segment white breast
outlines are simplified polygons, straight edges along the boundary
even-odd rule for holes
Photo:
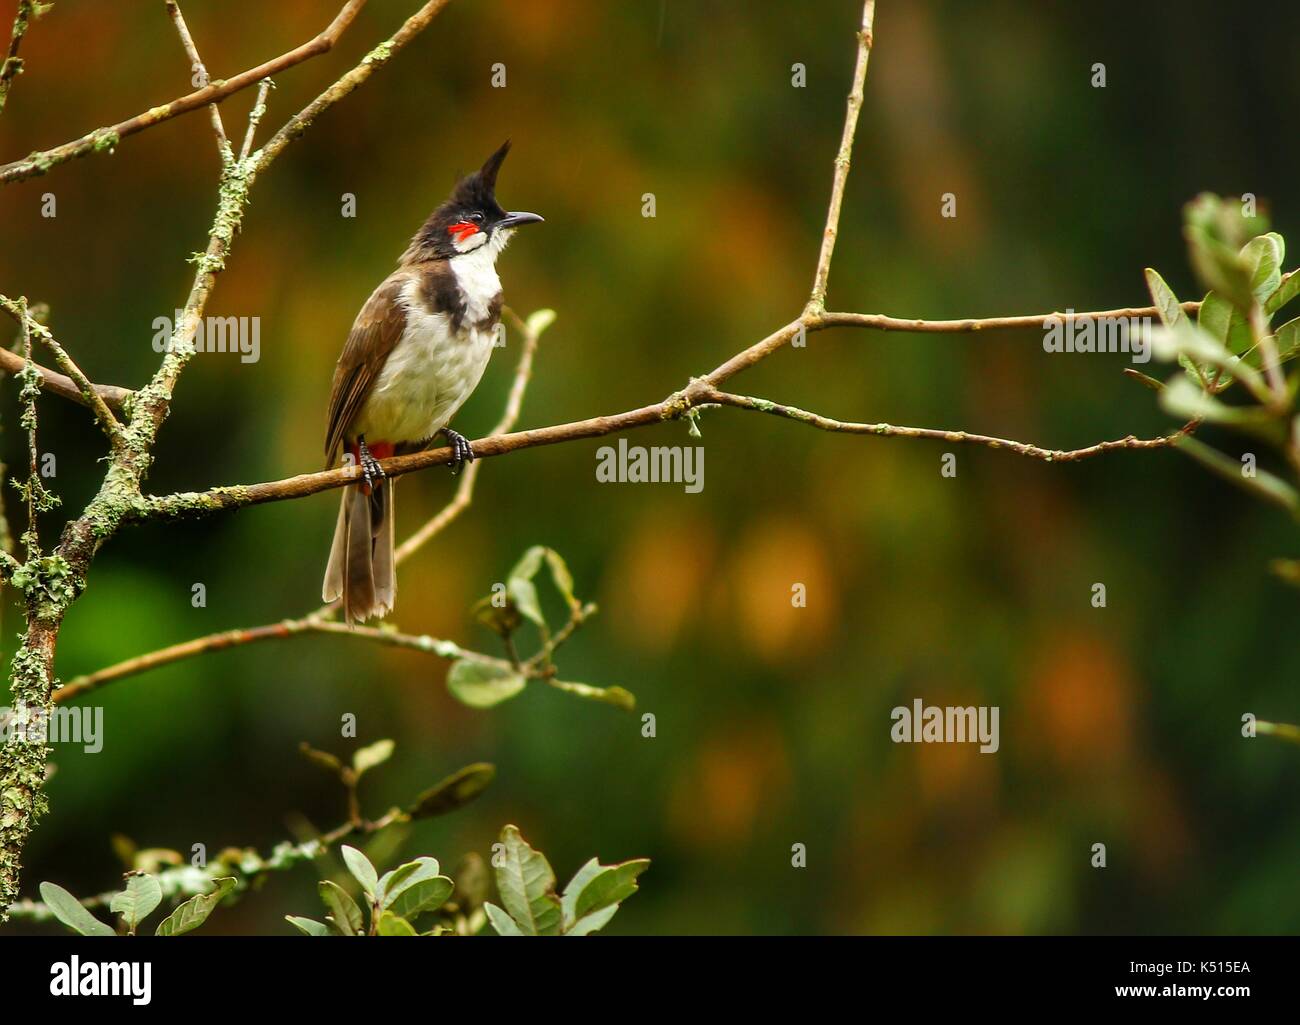
[[[401,292],[407,315],[405,331],[386,362],[356,422],[356,434],[364,434],[369,442],[424,442],[448,424],[478,384],[491,357],[494,333],[474,326],[487,320],[493,300],[500,292],[500,283],[494,267],[495,247],[483,246],[481,250],[453,259],[452,266],[465,297],[467,309],[458,331],[453,331],[451,317],[444,313],[428,313],[418,295],[420,281],[412,279]]]

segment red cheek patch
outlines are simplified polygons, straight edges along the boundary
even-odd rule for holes
[[[451,225],[446,229],[456,243],[462,243],[467,239],[478,232],[478,228],[474,223],[466,221],[462,221]]]

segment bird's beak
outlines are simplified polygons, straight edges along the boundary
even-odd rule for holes
[[[517,211],[515,212],[509,212],[504,218],[497,222],[496,228],[512,228],[523,224],[534,223],[539,223],[544,221],[543,217],[534,213]]]

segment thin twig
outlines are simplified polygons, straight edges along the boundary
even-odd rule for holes
[[[262,81],[259,85],[258,93],[253,107],[250,112],[246,131],[238,159],[243,162],[251,152],[257,128],[266,112],[269,90],[275,86],[273,80],[268,78]]]
[[[166,0],[166,8],[176,29],[186,53],[190,60],[192,73],[196,75],[205,88],[210,82],[209,76],[185,21],[177,0]],[[231,157],[230,147],[217,104],[213,101],[208,107],[220,157],[224,165]]]
[[[116,418],[100,392],[46,327],[27,315],[25,299],[18,303],[0,294],[0,307],[24,324],[25,339],[35,336],[47,347],[76,390],[79,398],[94,414],[101,427],[116,449],[125,443],[122,425]]]
[[[5,58],[0,64],[0,112],[3,110],[14,79],[23,71],[24,61],[18,57],[19,48],[32,20],[37,13],[35,0],[19,0],[17,9]]]
[[[36,372],[40,375],[40,387],[54,394],[82,405],[89,406],[90,402],[77,383],[67,376],[40,365],[35,365]],[[121,410],[133,394],[129,389],[109,385],[92,384],[92,388],[110,409]],[[18,354],[0,346],[0,371],[14,375],[23,369],[25,362]],[[0,296],[0,308],[12,313],[7,297]]]
[[[1041,327],[1051,318],[1069,319],[1155,316],[1154,306],[1084,313],[938,321],[893,318],[882,315],[843,313],[812,313],[787,324],[661,402],[631,410],[521,432],[498,434],[472,442],[477,457],[491,457],[523,449],[609,435],[685,417],[702,404],[709,405],[711,392],[726,379],[772,355],[802,331],[813,332],[839,326],[901,331],[949,333],[1011,328]],[[305,474],[270,482],[224,486],[203,491],[144,497],[130,515],[135,521],[199,517],[220,511],[269,502],[297,499],[352,483],[360,476],[360,468],[352,466]],[[386,459],[381,464],[388,475],[397,476],[452,462],[451,448],[444,447]],[[1021,442],[1007,442],[1005,450],[1019,454],[1049,450]],[[1110,441],[1102,451],[1110,451],[1118,445]],[[1194,309],[1198,304],[1188,303],[1185,308]]]
[[[307,60],[328,52],[355,18],[367,0],[349,0],[327,28],[311,40],[275,58],[226,80],[215,81],[203,88],[110,126],[102,127],[80,138],[49,150],[34,153],[25,158],[0,166],[0,184],[7,184],[45,174],[54,166],[101,151],[111,151],[122,139],[170,119],[223,100],[246,88]]]
[[[1188,426],[1167,436],[1140,439],[1132,435],[1071,450],[1049,449],[1027,443],[961,431],[900,426],[883,423],[860,423],[840,421],[791,406],[753,397],[729,393],[712,389],[705,394],[706,401],[736,408],[761,412],[800,422],[824,431],[875,436],[937,440],[951,443],[980,445],[994,449],[1004,449],[1026,457],[1052,462],[1075,462],[1112,451],[1165,448],[1174,445],[1189,432]]]
[[[1022,328],[1046,328],[1048,321],[1058,321],[1064,324],[1079,321],[1146,319],[1158,319],[1159,311],[1155,306],[1087,312],[1057,312],[1030,315],[954,320],[926,320],[894,317],[885,315],[847,312],[826,312],[815,315],[817,328],[852,327],[889,331],[928,333],[963,333]],[[1182,303],[1182,309],[1190,315],[1200,310],[1201,302]]]
[[[873,29],[875,0],[865,0],[852,85],[847,101],[847,106],[840,147],[835,160],[831,193],[813,285],[807,307],[807,311],[817,311],[824,308],[829,275],[838,229],[844,191],[850,167],[852,149],[862,102],[868,65],[873,42]]]
[[[295,115],[259,150],[251,155],[257,171],[261,170],[282,151],[285,146],[303,133],[320,114],[359,87],[377,70],[389,62],[395,54],[424,29],[451,0],[431,0],[407,19],[392,37],[366,55],[360,63]]]
[[[36,514],[38,503],[36,497],[40,486],[38,477],[37,420],[35,397],[25,385],[22,390],[25,407],[23,417],[27,431],[29,464],[29,473],[25,489],[26,511],[26,528],[22,539],[27,560],[31,562],[40,555],[39,534]],[[20,322],[22,326],[22,345],[25,366],[29,375],[33,369],[30,321],[27,312],[27,302],[25,297],[19,297]]]

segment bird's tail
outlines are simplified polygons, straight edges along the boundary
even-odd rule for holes
[[[341,599],[347,625],[388,614],[393,607],[396,591],[394,556],[394,480],[386,479],[378,482],[368,495],[360,484],[344,487],[339,515],[323,586],[322,597],[326,603]]]

